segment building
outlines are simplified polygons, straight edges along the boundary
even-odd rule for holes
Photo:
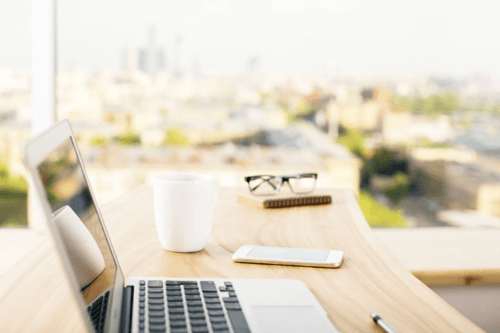
[[[446,116],[440,116],[436,118],[430,118],[402,111],[403,112],[391,112],[385,113],[382,117],[382,135],[383,141],[387,144],[399,144],[403,143],[410,144],[415,144],[421,142],[448,142],[453,138],[454,133],[450,118]]]
[[[136,147],[122,147],[92,148],[83,152],[89,176],[98,197],[105,202],[134,187],[145,182],[151,182],[156,175],[168,172],[188,172],[213,174],[220,186],[246,186],[243,177],[254,174],[266,174],[283,175],[315,172],[319,174],[317,184],[318,188],[347,188],[358,194],[361,162],[349,153],[343,146],[331,143],[327,136],[310,125],[305,125],[281,130],[268,130],[262,141],[250,141],[246,143],[235,144],[228,142],[222,145],[199,147],[158,147],[154,148]]]
[[[390,94],[386,88],[381,87],[370,89],[362,89],[359,94],[349,95],[347,91],[339,90],[339,98],[331,99],[326,108],[328,118],[330,123],[339,124],[348,127],[363,131],[379,131],[382,126],[382,117],[391,110],[390,103]]]
[[[30,121],[8,121],[10,122],[0,123],[0,159],[5,160],[12,175],[19,175],[26,176],[26,170],[24,164],[24,145],[31,137],[32,133]],[[72,128],[75,134],[78,144],[82,146],[89,146],[93,144],[93,139],[98,137],[108,141],[117,134],[116,128],[109,124],[101,123],[80,122],[76,121],[71,123]]]
[[[477,155],[474,151],[445,149],[419,149],[412,152],[410,159],[410,182],[416,186],[422,195],[428,197],[450,210],[473,210],[480,213],[500,217],[500,172],[489,169],[478,163]]]

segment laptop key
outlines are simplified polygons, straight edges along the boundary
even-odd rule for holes
[[[171,297],[167,297],[167,302],[182,302],[183,300],[182,296],[169,296]]]
[[[162,288],[163,286],[163,285],[162,281],[158,280],[149,280],[148,283],[148,287],[158,287]]]
[[[202,306],[203,304],[201,300],[187,300],[186,303],[188,307],[193,306]]]
[[[171,328],[170,333],[188,333],[186,328]]]
[[[241,310],[241,307],[239,303],[227,303],[226,302],[225,307],[228,311],[233,310]]]
[[[191,290],[198,290],[198,285],[196,284],[184,284],[184,289],[186,290],[190,289]]]
[[[186,300],[201,300],[201,296],[199,295],[186,295],[185,298],[186,296]]]
[[[157,304],[153,305],[149,305],[148,307],[148,310],[153,311],[164,311],[165,308],[163,304]]]
[[[206,306],[208,310],[222,310],[222,306],[219,304],[207,304]]]
[[[249,328],[246,320],[242,311],[240,310],[238,311],[227,311],[231,324],[235,333],[250,333],[250,329]]]
[[[169,290],[175,290],[179,291],[181,290],[181,286],[179,285],[167,285],[166,288],[167,292]]]
[[[208,327],[206,326],[194,326],[192,327],[191,328],[192,332],[195,333],[208,333],[209,331],[208,332]]]
[[[183,303],[181,302],[168,302],[167,305],[168,308],[183,308]]]
[[[225,317],[218,317],[213,316],[209,318],[212,323],[226,323],[226,321]]]
[[[200,295],[200,294],[199,290],[195,289],[188,289],[184,291],[185,295]]]
[[[165,284],[168,285],[180,285],[180,282],[178,281],[166,281]]]
[[[167,289],[167,297],[178,296],[182,296],[182,292],[180,291],[168,291]]]
[[[224,312],[221,310],[208,310],[208,313],[210,317],[214,316],[215,317],[219,317],[224,316]]]
[[[150,325],[155,324],[165,324],[165,318],[149,318],[149,323]]]
[[[191,313],[203,313],[204,311],[203,307],[188,307],[188,312]]]
[[[154,293],[162,293],[163,295],[163,288],[151,287],[149,289],[148,287],[148,292],[149,294]]]
[[[212,325],[212,329],[215,331],[225,331],[229,329],[226,323],[213,323]]]
[[[149,331],[151,332],[160,333],[166,332],[166,325],[162,324],[164,325],[149,325]]]
[[[172,321],[185,321],[186,319],[186,318],[184,314],[173,314],[169,315],[169,320]]]
[[[152,293],[148,295],[148,299],[163,299],[164,295],[159,293]]]
[[[223,300],[226,303],[238,303],[238,298],[236,297],[224,297]]]
[[[196,312],[194,313],[189,313],[189,316],[190,320],[203,319],[205,319],[205,314],[203,313]]]
[[[219,297],[217,293],[218,292],[204,292],[203,295],[205,298],[217,298]]]
[[[206,304],[220,304],[220,302],[219,298],[206,298],[205,301]]]
[[[99,306],[95,307],[93,307],[91,312],[91,316],[95,316],[96,314],[100,314],[101,310],[101,307]]]
[[[217,292],[217,289],[214,282],[212,281],[201,281],[200,284],[201,289],[204,291],[213,291]]]
[[[174,314],[184,314],[184,309],[182,308],[169,308],[168,311],[169,315]]]
[[[207,324],[206,320],[204,319],[194,319],[196,320],[191,320],[190,322],[191,326],[206,326]]]
[[[153,304],[155,305],[164,304],[164,300],[162,299],[156,299],[152,298],[154,299],[148,299],[148,304],[151,304],[149,305]]]
[[[185,321],[170,321],[170,324],[169,324],[171,328],[183,328],[187,327],[187,325]]]
[[[149,317],[152,318],[165,318],[165,312],[163,311],[149,311]]]

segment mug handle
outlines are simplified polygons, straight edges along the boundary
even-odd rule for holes
[[[220,188],[218,184],[216,183],[215,182],[214,191],[214,207],[218,201],[219,196],[219,192]]]

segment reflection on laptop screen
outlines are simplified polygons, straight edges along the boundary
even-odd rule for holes
[[[97,213],[96,207],[90,192],[89,187],[83,174],[82,167],[78,159],[75,148],[70,137],[65,142],[47,157],[38,167],[38,171],[46,192],[53,213],[64,206],[69,206],[78,216],[90,233],[94,239],[99,248],[104,260],[105,266],[104,270],[87,285],[82,287],[81,291],[86,304],[90,304],[98,297],[112,286],[114,281],[117,267],[112,255]],[[75,271],[75,266],[73,262],[73,268]]]

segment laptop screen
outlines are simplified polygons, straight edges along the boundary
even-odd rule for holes
[[[60,233],[69,256],[74,271],[79,280],[81,292],[86,304],[90,304],[113,285],[117,269],[117,265],[114,260],[96,209],[96,205],[90,192],[89,186],[83,173],[83,166],[79,160],[71,138],[68,138],[44,160],[38,165],[37,169],[43,184],[50,205],[53,213],[68,205],[78,217],[73,218],[71,223],[83,223],[84,228],[80,225],[62,225],[67,229]],[[86,264],[94,267],[85,267]],[[66,221],[62,223],[70,223]]]

